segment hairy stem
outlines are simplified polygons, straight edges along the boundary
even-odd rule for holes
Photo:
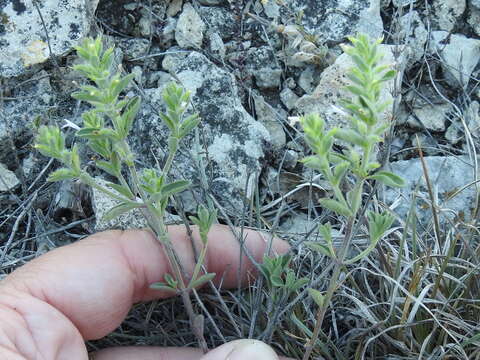
[[[346,232],[339,255],[336,261],[333,273],[329,283],[329,286],[325,295],[322,306],[318,309],[316,318],[315,327],[309,342],[307,343],[305,353],[302,360],[308,360],[310,357],[320,332],[327,309],[328,311],[329,304],[338,286],[338,280],[342,272],[343,262],[345,258],[351,242],[353,233],[352,231],[355,220],[355,216],[349,218],[346,230]]]

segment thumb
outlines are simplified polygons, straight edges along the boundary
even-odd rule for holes
[[[279,358],[271,347],[260,341],[249,339],[245,339],[243,340],[238,340],[230,342],[212,350],[199,359],[201,360],[279,360]]]

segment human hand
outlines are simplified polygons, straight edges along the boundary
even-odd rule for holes
[[[96,234],[73,244],[56,249],[22,266],[0,282],[0,358],[6,360],[28,359],[87,360],[88,356],[84,341],[102,338],[119,326],[134,303],[172,296],[168,293],[149,289],[150,284],[163,280],[163,275],[170,272],[167,258],[156,239],[146,230],[109,231]],[[146,360],[231,360],[242,359],[275,360],[280,359],[269,346],[254,340],[237,340],[219,347],[204,355],[199,349],[187,348],[133,347],[104,349],[92,355],[95,360],[125,359]],[[242,259],[242,274],[237,271],[240,261],[238,242],[226,226],[214,226],[209,233],[209,246],[205,264],[209,271],[218,274],[214,280],[217,285],[221,279],[224,287],[236,287],[239,279],[243,284],[247,284],[249,276],[256,273],[256,269],[246,256]],[[175,248],[187,273],[192,273],[195,262],[191,242],[182,226],[171,226],[168,230]],[[267,244],[256,231],[246,230],[246,246],[256,261],[261,261]],[[273,253],[285,253],[288,249],[288,244],[276,238],[273,243]],[[194,229],[194,238],[199,241],[198,233]]]

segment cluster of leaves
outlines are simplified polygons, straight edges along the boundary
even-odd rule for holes
[[[354,98],[343,100],[342,106],[347,115],[350,126],[343,128],[334,127],[328,130],[324,120],[316,114],[311,114],[301,118],[305,134],[305,139],[314,154],[303,159],[304,165],[320,172],[333,188],[333,198],[325,198],[320,200],[321,205],[339,215],[352,219],[356,217],[362,205],[363,190],[366,180],[377,180],[389,186],[402,187],[405,183],[400,176],[384,170],[378,170],[381,166],[374,158],[375,147],[383,140],[382,136],[391,124],[381,120],[381,114],[390,103],[380,100],[383,84],[395,77],[395,72],[387,65],[380,65],[383,55],[377,50],[381,40],[372,43],[366,36],[360,35],[356,38],[350,38],[353,46],[345,46],[344,50],[351,58],[356,66],[351,69],[347,75],[353,84],[346,87]],[[371,245],[360,257],[346,261],[350,263],[366,255],[374,248],[376,243],[391,226],[393,219],[388,213],[380,214],[368,211],[368,217]],[[332,244],[330,223],[319,227],[325,244],[310,244],[313,248],[330,257],[336,257]],[[338,151],[333,148],[334,141],[341,142],[344,150]],[[353,184],[345,194],[343,190],[346,178]]]
[[[391,124],[387,121],[382,120],[381,115],[390,104],[381,100],[382,84],[393,79],[396,73],[389,65],[381,65],[382,55],[379,50],[380,39],[372,43],[365,34],[349,38],[353,46],[343,46],[344,52],[349,55],[355,65],[347,74],[352,84],[346,87],[353,99],[344,99],[341,104],[349,123],[348,127],[327,129],[325,121],[318,114],[311,114],[301,118],[306,141],[313,154],[302,160],[305,165],[321,173],[333,188],[333,198],[320,199],[320,204],[325,208],[346,219],[347,224],[342,246],[337,250],[333,245],[331,223],[319,225],[322,242],[308,242],[309,248],[333,259],[335,264],[334,269],[327,291],[323,293],[315,289],[309,289],[310,295],[319,307],[315,328],[306,349],[304,360],[309,358],[319,333],[328,306],[338,285],[338,279],[345,266],[360,260],[369,254],[376,246],[378,242],[392,226],[394,219],[392,215],[386,211],[382,213],[366,210],[370,242],[369,246],[357,255],[347,259],[355,225],[365,220],[359,215],[363,202],[364,185],[368,181],[378,181],[388,186],[400,187],[404,186],[404,181],[400,176],[384,170],[378,170],[381,166],[375,159],[374,150],[383,140],[383,136]],[[334,143],[340,144],[343,150],[335,150]]]
[[[168,84],[162,94],[167,110],[160,116],[170,131],[168,142],[169,150],[167,159],[163,169],[146,168],[139,175],[135,167],[135,155],[126,142],[141,105],[141,97],[135,96],[130,98],[122,95],[133,79],[133,74],[122,76],[121,72],[113,68],[113,47],[104,50],[101,36],[95,39],[87,38],[75,49],[83,62],[72,67],[87,78],[89,83],[80,86],[80,90],[71,95],[76,99],[89,103],[93,107],[82,114],[83,123],[81,127],[76,126],[76,137],[82,140],[94,154],[95,165],[115,178],[117,182],[107,182],[107,187],[102,186],[81,166],[78,143],[70,149],[66,147],[64,135],[58,126],[40,126],[34,147],[44,155],[58,160],[65,166],[50,174],[48,180],[55,181],[70,179],[78,179],[117,200],[118,204],[106,213],[103,220],[108,221],[124,213],[136,208],[142,211],[152,229],[161,241],[168,244],[163,218],[170,198],[175,194],[187,189],[191,184],[185,180],[167,182],[168,174],[180,141],[192,131],[201,122],[198,114],[186,115],[190,102],[190,93],[175,83]],[[202,253],[206,252],[208,231],[216,219],[216,211],[200,207],[198,217],[191,217],[192,221],[199,226],[203,245]],[[198,263],[188,288],[199,286],[213,278],[214,274],[206,274],[199,276],[205,254]],[[168,275],[165,279],[170,290],[177,291],[179,286],[184,291],[178,279]],[[170,260],[175,263],[173,254]]]
[[[291,255],[281,255],[283,256],[272,257],[266,256],[263,258],[263,262],[260,266],[260,270],[262,274],[266,279],[272,300],[273,304],[282,299],[287,299],[291,294],[295,294],[310,281],[306,278],[298,278],[294,271],[289,266],[292,259]]]

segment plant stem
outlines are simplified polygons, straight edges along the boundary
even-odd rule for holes
[[[135,192],[140,194],[143,201],[147,208],[141,209],[143,214],[152,230],[155,234],[156,238],[162,246],[166,253],[172,270],[178,283],[180,295],[187,312],[192,330],[198,342],[200,347],[205,354],[209,350],[203,333],[203,327],[198,323],[199,315],[195,313],[191,300],[189,290],[184,281],[183,271],[170,239],[164,222],[163,215],[158,212],[151,202],[149,202],[145,193],[139,185],[140,181],[136,168],[133,164],[129,164],[128,168],[131,175]],[[163,171],[170,169],[175,153],[170,151]],[[130,154],[128,146],[125,141],[126,148]]]
[[[319,335],[324,318],[330,302],[338,285],[338,280],[342,271],[343,263],[352,239],[354,221],[355,223],[356,213],[355,216],[350,217],[347,225],[346,232],[338,258],[337,258],[333,273],[329,283],[329,286],[325,295],[322,306],[318,308],[316,319],[315,327],[309,342],[307,343],[305,353],[302,360],[308,360],[310,357]]]

